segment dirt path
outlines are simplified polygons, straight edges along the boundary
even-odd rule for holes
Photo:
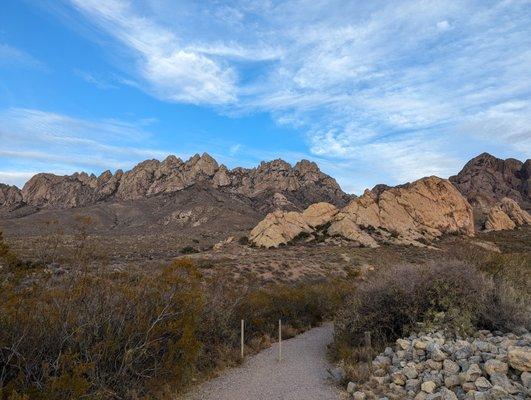
[[[333,328],[332,324],[326,324],[284,342],[282,346],[283,360],[279,363],[277,359],[278,349],[278,343],[256,355],[249,358],[240,367],[229,370],[220,376],[205,383],[195,390],[184,397],[185,400],[335,400],[339,398],[338,391],[331,384],[327,370],[330,366],[326,358],[326,345],[332,341]]]

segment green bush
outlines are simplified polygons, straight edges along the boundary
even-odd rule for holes
[[[241,245],[248,245],[249,243],[249,238],[246,236],[242,236],[238,239],[238,243]]]

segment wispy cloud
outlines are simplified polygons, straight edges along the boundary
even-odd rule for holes
[[[529,127],[531,80],[531,3],[527,0],[495,1],[370,1],[309,0],[252,2],[245,0],[231,2],[230,6],[216,1],[174,3],[154,1],[130,2],[119,0],[65,0],[99,29],[126,49],[135,61],[134,74],[138,87],[165,101],[208,105],[231,116],[262,111],[269,112],[279,124],[286,124],[306,133],[308,149],[315,157],[351,167],[352,171],[365,171],[359,166],[370,165],[393,170],[381,176],[391,183],[414,179],[427,174],[447,175],[456,171],[456,166],[474,153],[489,148],[525,157],[531,156]],[[348,186],[359,187],[367,182],[366,176],[352,172]]]
[[[7,176],[5,171],[20,172],[20,176],[12,175],[18,180],[26,176],[24,170],[42,171],[60,173],[64,171],[71,173],[77,170],[99,171],[109,168],[127,168],[144,159],[154,157],[161,158],[167,155],[166,152],[146,147],[150,135],[145,129],[145,125],[149,121],[141,120],[135,123],[111,119],[101,120],[93,120],[78,118],[40,110],[12,108],[0,112],[2,123],[0,127],[0,158],[4,161],[0,166],[4,171],[4,176]]]
[[[88,83],[93,85],[99,89],[104,90],[115,89],[118,87],[113,83],[109,80],[90,72],[82,70],[75,69],[73,73]]]
[[[47,66],[41,61],[37,59],[28,53],[22,50],[12,46],[6,43],[0,43],[0,67],[11,67],[15,66],[19,68],[27,68],[40,70],[45,72],[49,71],[48,70]]]
[[[72,4],[82,13],[88,16],[100,27],[112,35],[132,52],[136,60],[136,66],[137,72],[147,85],[146,89],[161,99],[178,102],[219,104],[234,101],[235,93],[235,74],[231,67],[222,62],[213,59],[198,51],[194,51],[186,48],[179,37],[169,29],[165,28],[135,12],[134,7],[129,3],[116,0],[103,1],[95,0],[72,0]]]
[[[242,146],[241,144],[233,144],[229,149],[229,154],[230,156],[234,156],[241,150]]]

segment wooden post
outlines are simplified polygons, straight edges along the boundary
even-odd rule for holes
[[[244,357],[244,321],[242,318],[241,323],[241,358],[243,361]]]
[[[367,363],[369,371],[370,373],[372,370],[372,349],[371,338],[371,334],[368,330],[366,333],[365,331],[365,345],[366,349]]]
[[[279,328],[278,326],[279,331],[278,336],[279,334],[279,345],[278,347],[279,351],[278,358],[279,362],[282,361],[282,333],[281,331],[282,327],[281,323],[281,319],[279,319]]]

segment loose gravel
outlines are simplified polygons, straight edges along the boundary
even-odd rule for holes
[[[183,398],[187,400],[335,400],[339,399],[339,390],[334,387],[327,369],[331,367],[326,358],[326,346],[332,341],[333,329],[332,324],[324,324],[294,338],[283,341],[282,346],[283,360],[278,362],[278,343],[274,344],[269,348],[254,356],[248,358],[240,367],[229,370],[218,377],[201,385]]]

